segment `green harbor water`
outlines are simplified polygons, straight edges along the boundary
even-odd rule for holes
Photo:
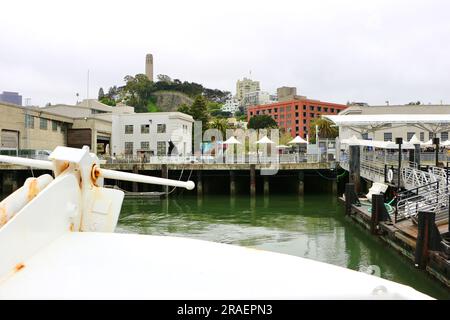
[[[137,199],[128,199],[124,200],[117,231],[144,234],[179,236],[250,247],[288,254],[312,259],[361,271],[366,270],[370,266],[375,271],[379,270],[381,277],[408,285],[435,298],[442,299],[450,299],[450,292],[424,272],[414,269],[413,264],[344,216],[343,207],[333,195],[305,195],[303,199],[292,195],[288,196],[273,195],[269,198],[257,197],[253,201],[247,196],[231,198],[229,196],[207,195],[200,201],[195,197],[176,197],[165,200]]]

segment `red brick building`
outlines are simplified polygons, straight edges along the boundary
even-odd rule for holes
[[[310,122],[314,119],[319,117],[323,114],[336,114],[345,109],[347,105],[324,102],[316,100],[304,99],[298,99],[274,103],[265,105],[253,106],[248,107],[247,114],[248,121],[252,116],[266,114],[271,116],[277,123],[280,128],[285,128],[286,132],[290,132],[293,138],[294,136],[299,135],[305,139],[309,131]]]

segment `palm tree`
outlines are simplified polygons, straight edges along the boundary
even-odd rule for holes
[[[229,128],[227,120],[223,118],[216,118],[211,122],[209,127],[215,129],[219,130],[222,134],[223,139],[226,139],[226,129],[228,129]]]
[[[333,126],[333,124],[330,120],[322,118],[317,118],[312,121],[311,120],[309,134],[310,132],[310,140],[315,143],[316,131],[316,126],[317,124],[319,131],[319,135],[318,133],[319,138],[335,138],[339,135],[337,127]]]

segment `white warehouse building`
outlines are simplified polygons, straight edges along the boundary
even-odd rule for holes
[[[175,145],[170,155],[190,155],[192,152],[192,126],[194,121],[192,116],[178,112],[155,112],[151,113],[119,114],[112,116],[112,154],[116,156],[151,156],[156,155],[163,156],[168,155],[170,141]]]

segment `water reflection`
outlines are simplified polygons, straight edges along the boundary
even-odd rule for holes
[[[308,195],[304,197],[288,196],[276,196],[251,198],[247,197],[208,196],[200,200],[195,197],[173,198],[164,200],[136,199],[124,201],[117,231],[146,234],[180,236],[251,247],[309,258],[357,270],[366,269],[373,265],[380,269],[382,277],[409,285],[438,298],[450,298],[447,290],[429,279],[426,274],[415,269],[411,264],[373,237],[345,217],[343,209],[334,196],[320,195]]]

